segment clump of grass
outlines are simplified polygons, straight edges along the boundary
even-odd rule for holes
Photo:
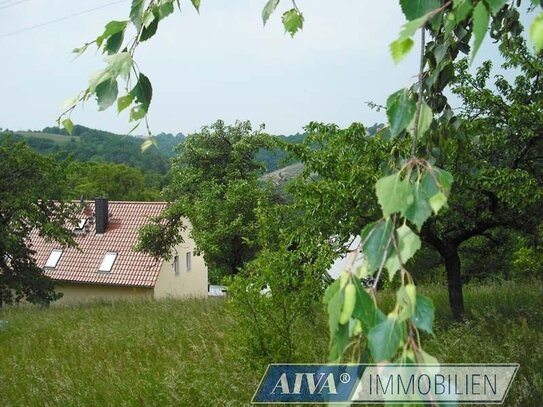
[[[9,307],[0,310],[0,319],[9,321],[7,327],[0,331],[0,406],[95,406],[102,405],[135,406],[181,405],[204,406],[235,406],[248,404],[265,369],[261,362],[248,363],[241,341],[234,345],[232,336],[236,323],[225,311],[223,299],[193,299],[181,301],[171,300],[83,304],[43,309],[31,307]],[[435,286],[421,287],[421,292],[434,300],[437,315],[436,336],[427,335],[422,339],[426,350],[444,362],[519,362],[521,367],[505,404],[512,406],[540,405],[543,395],[543,288],[540,283],[526,284],[508,283],[480,286],[468,285],[465,290],[468,318],[466,323],[458,324],[450,319],[446,288]],[[303,321],[297,328],[297,340],[304,351],[304,362],[325,362],[327,353],[326,318],[324,312]],[[383,302],[393,303],[394,293],[385,291]]]

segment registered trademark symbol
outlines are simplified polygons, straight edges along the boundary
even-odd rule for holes
[[[347,373],[342,373],[340,376],[340,381],[343,383],[348,383],[350,380],[350,375]]]

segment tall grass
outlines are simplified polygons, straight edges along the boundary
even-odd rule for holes
[[[232,334],[236,323],[224,310],[224,301],[215,299],[193,300],[144,301],[90,304],[42,309],[30,307],[0,309],[0,319],[9,321],[8,327],[0,330],[0,406],[235,406],[248,404],[265,368],[262,364],[248,362],[243,348]],[[423,343],[427,350],[444,362],[519,362],[521,367],[506,402],[509,406],[539,406],[543,398],[543,288],[541,283],[470,286],[465,288],[466,305],[470,311],[467,323],[457,324],[450,319],[446,291],[441,287],[422,287],[423,292],[433,298],[437,308],[436,336],[424,336]],[[298,329],[298,340],[304,342],[304,361],[324,362],[327,351],[325,317],[323,313],[320,318],[307,320]],[[385,302],[390,301],[394,295],[385,293]]]

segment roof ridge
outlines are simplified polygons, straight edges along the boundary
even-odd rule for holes
[[[168,204],[168,202],[166,201],[118,201],[108,200],[108,203],[125,204]],[[82,202],[86,204],[90,203],[94,203],[96,201],[92,200],[86,200]],[[79,200],[72,200],[72,202],[77,202],[81,203],[81,201]]]

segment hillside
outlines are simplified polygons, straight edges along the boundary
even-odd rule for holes
[[[0,134],[0,140],[8,136],[13,141],[26,141],[29,146],[40,154],[54,154],[62,159],[70,156],[77,161],[83,161],[106,162],[118,164],[123,164],[143,170],[165,175],[168,171],[170,157],[174,154],[172,144],[176,144],[183,139],[170,136],[161,136],[159,140],[163,147],[162,151],[155,148],[148,150],[145,154],[141,153],[141,140],[133,137],[120,135],[100,130],[92,129],[81,126],[75,126],[72,137],[57,128],[46,128],[42,131],[13,132],[5,131]]]
[[[185,136],[181,132],[176,135],[163,133],[156,135],[156,147],[152,147],[142,154],[141,149],[142,138],[118,134],[76,125],[71,136],[67,134],[65,130],[57,127],[47,127],[40,131],[6,131],[0,132],[0,141],[8,136],[14,141],[26,141],[30,147],[40,154],[56,154],[61,158],[71,156],[77,161],[83,161],[106,162],[126,165],[164,175],[169,170],[170,160],[176,153],[175,147],[185,140]],[[258,152],[256,159],[264,164],[266,172],[274,171],[292,163],[286,152],[279,149],[269,150],[263,149]],[[297,134],[292,136],[275,136],[280,140],[289,143],[301,143],[306,138],[306,134]]]

